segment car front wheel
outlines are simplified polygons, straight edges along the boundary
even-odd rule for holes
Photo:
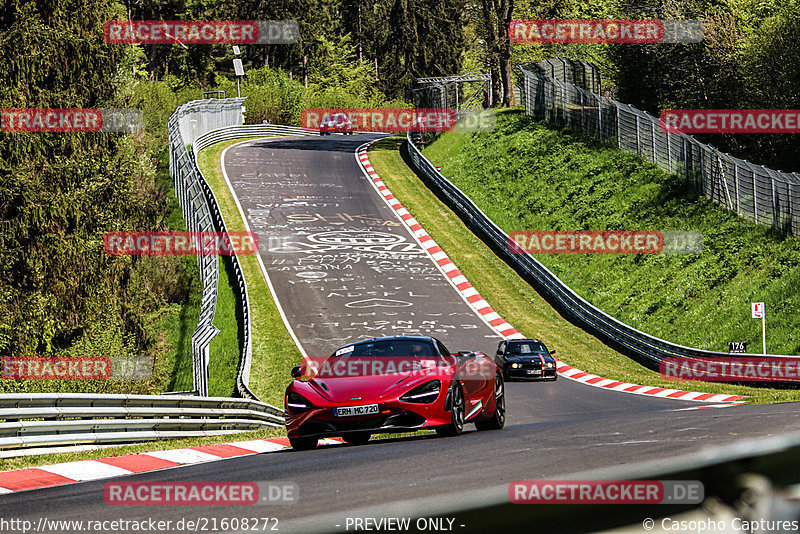
[[[465,402],[462,390],[458,383],[454,383],[451,392],[451,424],[436,429],[437,434],[444,437],[457,436],[463,433],[465,417]]]
[[[479,431],[488,430],[498,430],[503,428],[505,420],[505,410],[504,383],[502,378],[499,374],[495,376],[494,387],[494,396],[495,408],[494,412],[489,420],[475,422],[476,427]]]

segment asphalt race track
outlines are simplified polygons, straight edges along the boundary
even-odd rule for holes
[[[471,424],[463,436],[444,439],[429,435],[372,442],[363,446],[329,446],[303,452],[286,451],[226,460],[133,476],[125,480],[262,481],[290,481],[299,485],[299,504],[245,507],[110,506],[103,501],[104,480],[0,496],[0,517],[78,519],[172,519],[207,517],[277,517],[280,532],[344,530],[347,517],[364,517],[362,509],[373,506],[369,516],[379,520],[381,507],[404,501],[442,502],[462,492],[503,485],[519,479],[562,479],[590,469],[623,467],[639,461],[664,459],[745,439],[800,431],[800,413],[793,403],[694,410],[703,403],[654,398],[602,390],[562,378],[552,383],[507,383],[507,422],[503,431],[477,432]],[[311,356],[326,356],[343,343],[360,338],[398,334],[430,334],[441,339],[451,350],[478,349],[491,354],[500,338],[463,301],[363,175],[353,153],[373,136],[334,136],[318,138],[279,138],[240,142],[226,151],[224,165],[251,229],[259,234],[261,256],[281,306],[305,352]],[[569,347],[552,347],[569,364]],[[455,520],[452,531],[468,531],[471,525]]]

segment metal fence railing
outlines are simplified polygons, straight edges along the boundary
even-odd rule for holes
[[[256,395],[249,389],[250,370],[252,363],[252,344],[251,317],[247,286],[238,256],[232,254],[229,258],[232,264],[237,292],[242,309],[243,321],[242,327],[243,341],[242,351],[237,370],[236,386],[238,394],[245,398],[256,399]],[[226,140],[251,137],[272,136],[294,136],[315,135],[301,128],[278,125],[257,125],[248,125],[230,126],[210,131],[196,138],[191,148],[195,162],[199,152],[203,149]],[[215,195],[198,169],[200,176],[203,190],[210,204],[217,230],[221,232],[227,231],[227,227],[219,210]]]
[[[209,195],[210,189],[198,170],[194,156],[187,148],[197,138],[210,130],[243,123],[242,99],[208,99],[210,100],[193,101],[178,107],[169,118],[169,142],[170,170],[173,180],[175,193],[179,201],[189,232],[211,232],[219,229],[221,217],[213,195]],[[201,306],[197,327],[192,336],[193,388],[201,396],[208,396],[208,367],[210,342],[219,331],[212,323],[216,307],[219,267],[218,256],[197,254],[197,261],[203,286]]]
[[[571,83],[595,93],[602,94],[601,76],[599,69],[596,65],[590,62],[579,61],[566,58],[556,57],[543,60],[531,65],[531,68],[539,74],[555,79]]]
[[[267,427],[278,427],[284,424],[282,410],[258,401],[227,398],[168,395],[112,395],[52,393],[48,394],[4,394],[0,396],[0,450],[89,443],[115,443],[215,435],[256,430]]]
[[[268,136],[302,136],[319,134],[301,128],[269,124],[243,125],[242,105],[244,98],[210,99],[190,102],[178,108],[170,118],[170,167],[177,195],[190,231],[209,231],[226,232],[227,228],[214,194],[197,166],[197,155],[199,151],[221,141],[240,138]],[[203,287],[200,315],[197,328],[192,337],[193,359],[193,386],[200,396],[208,395],[209,344],[219,330],[212,324],[216,306],[219,272],[218,258],[214,255],[197,255]],[[239,259],[236,255],[230,255],[235,281],[235,287],[244,318],[241,325],[243,343],[237,371],[236,390],[241,397],[253,399],[257,398],[249,388],[249,381],[252,358],[251,316],[246,284]],[[186,148],[191,144],[191,152]]]
[[[410,88],[415,108],[448,108],[453,110],[459,118],[471,113],[479,112],[486,103],[491,104],[492,92],[492,79],[489,73],[477,70],[467,73],[449,76],[418,78],[415,82],[415,87]]]
[[[547,300],[565,317],[587,331],[614,345],[655,365],[666,357],[720,358],[732,356],[731,354],[688,347],[666,341],[638,330],[618,320],[594,306],[575,292],[530,254],[511,253],[509,249],[509,236],[483,212],[467,195],[451,182],[426,159],[415,145],[409,132],[407,138],[408,152],[414,167],[425,177],[434,190],[446,200],[458,215],[506,261],[529,281],[541,296]],[[736,354],[736,356],[761,356],[752,354]]]
[[[800,174],[777,171],[739,159],[700,142],[690,135],[664,132],[659,125],[659,119],[633,107],[581,88],[531,71],[520,66],[524,78],[525,112],[560,126],[568,126],[605,142],[616,144],[619,148],[634,152],[665,170],[683,177],[709,199],[734,211],[741,216],[758,224],[767,224],[784,233],[800,236]]]

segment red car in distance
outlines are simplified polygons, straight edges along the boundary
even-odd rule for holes
[[[336,113],[332,115],[325,115],[320,123],[320,135],[329,135],[332,133],[342,133],[346,135],[352,135],[354,132],[354,126],[345,113]]]
[[[329,357],[311,361],[318,369],[311,370],[308,363],[291,369],[294,380],[287,388],[285,396],[285,415],[288,438],[293,448],[301,450],[315,448],[320,438],[338,436],[351,444],[365,444],[373,434],[434,429],[440,436],[454,436],[462,434],[465,423],[475,423],[478,430],[502,429],[505,421],[504,383],[501,369],[485,354],[475,351],[452,353],[436,338],[421,336],[393,336],[369,339],[345,345]]]

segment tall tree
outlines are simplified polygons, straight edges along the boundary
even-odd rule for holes
[[[508,30],[509,25],[513,18],[514,0],[482,0],[481,19],[482,34],[487,46],[488,56],[488,64],[493,80],[493,102],[500,103],[504,107],[511,107],[516,105],[513,87],[513,79],[511,59],[511,45]]]

